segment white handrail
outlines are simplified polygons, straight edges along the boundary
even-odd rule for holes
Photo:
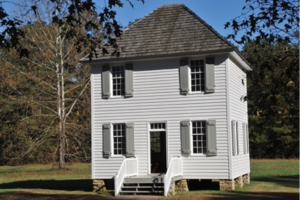
[[[182,175],[182,160],[179,156],[178,158],[172,157],[170,161],[170,163],[167,172],[164,177],[164,196],[167,196],[170,188],[171,182],[173,177]]]
[[[115,185],[115,195],[116,197],[119,193],[121,189],[122,185],[123,182],[126,177],[137,175],[137,158],[125,158],[122,163],[117,174],[116,174],[114,179]]]

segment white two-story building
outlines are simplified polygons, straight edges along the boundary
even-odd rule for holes
[[[249,154],[247,104],[244,100],[247,93],[246,85],[247,81],[246,72],[252,70],[237,49],[188,8],[181,4],[163,5],[126,29],[118,43],[122,51],[120,57],[108,56],[101,56],[92,60],[85,59],[81,61],[91,66],[92,131],[92,178],[96,184],[101,180],[114,180],[115,195],[125,193],[161,193],[168,196],[174,181],[196,179],[220,179],[220,190],[233,190],[238,187],[242,187],[244,183],[249,183],[250,166],[249,161]]]

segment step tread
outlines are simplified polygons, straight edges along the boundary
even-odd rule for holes
[[[122,188],[164,188],[164,186],[122,186]]]
[[[118,193],[122,194],[120,193],[162,193],[165,191],[122,191],[122,190]]]
[[[155,182],[151,181],[143,180],[139,181],[134,180],[130,181],[125,181],[122,183],[128,184],[132,184],[136,183],[137,184],[141,183],[150,184],[162,184],[165,182],[163,180]]]

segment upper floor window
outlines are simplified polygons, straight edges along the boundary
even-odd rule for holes
[[[111,69],[112,77],[112,88],[113,96],[124,96],[125,92],[125,71],[124,66],[112,66],[112,71]]]
[[[127,64],[123,65],[118,65],[112,66],[106,65],[102,66],[102,98],[104,99],[108,99],[115,96],[121,96],[126,98],[133,97],[133,65],[131,64]]]
[[[205,75],[204,66],[205,68],[204,60],[191,60],[190,63],[191,83],[191,91],[205,91]]]
[[[198,91],[205,92],[205,94],[216,92],[215,91],[215,61],[214,57],[206,57],[205,59],[201,59],[193,60],[184,59],[180,60],[179,76],[180,92],[181,95],[187,95],[191,92],[200,92]]]

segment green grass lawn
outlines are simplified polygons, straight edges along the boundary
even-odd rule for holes
[[[269,191],[278,192],[295,193],[299,192],[299,160],[251,160],[251,184],[246,187],[240,189],[240,191]]]
[[[112,198],[112,192],[108,192],[99,194],[92,192],[91,167],[89,163],[75,163],[68,164],[66,169],[62,170],[58,170],[56,166],[50,164],[44,165],[5,166],[0,166],[0,199],[10,200],[19,199],[98,199],[107,199]],[[251,160],[251,181],[250,185],[246,185],[242,188],[232,192],[218,191],[218,182],[213,182],[212,187],[188,192],[180,192],[175,196],[166,198],[171,200],[188,199],[267,199],[299,199],[299,160]]]
[[[287,199],[285,200],[299,199],[299,160],[286,160],[276,159],[272,160],[268,159],[264,160],[251,160],[251,171],[250,175],[251,183],[248,185],[244,185],[244,187],[231,192],[223,191],[218,191],[218,180],[213,180],[210,188],[206,189],[187,192],[180,192],[177,196],[168,198],[173,200],[190,199],[234,199]],[[204,196],[207,198],[202,198]]]
[[[56,165],[47,164],[43,165],[41,164],[17,166],[0,166],[0,199],[50,199],[54,198],[55,199],[69,199],[71,198],[84,199],[88,197],[88,199],[99,199],[99,195],[93,192],[92,192],[91,169],[91,165],[88,163],[73,163],[67,165],[66,169],[59,170]],[[102,196],[111,196],[111,193],[103,193]]]

